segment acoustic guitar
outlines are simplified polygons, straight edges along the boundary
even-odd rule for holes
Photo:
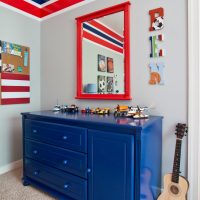
[[[164,177],[164,190],[162,194],[158,197],[158,200],[186,200],[186,195],[188,190],[189,184],[187,180],[183,177],[179,175],[180,173],[180,163],[181,151],[182,139],[187,131],[187,129],[186,124],[182,124],[178,123],[176,127],[176,133],[175,133],[177,137],[176,141],[176,145],[174,159],[173,170],[172,174],[166,174]]]

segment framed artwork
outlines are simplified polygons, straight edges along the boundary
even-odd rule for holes
[[[107,92],[111,94],[112,94],[114,89],[113,86],[113,77],[107,77]]]
[[[106,91],[106,77],[104,76],[98,75],[97,79],[98,89],[98,93],[100,94],[104,94]]]
[[[30,48],[25,46],[20,45],[11,43],[10,42],[0,41],[0,46],[1,50],[0,55],[0,105],[19,104],[26,104],[30,103],[31,94],[30,91]],[[24,58],[26,61],[24,65]],[[26,59],[25,57],[25,53],[26,55]]]
[[[106,57],[102,55],[98,54],[98,71],[102,72],[106,72]]]
[[[107,57],[107,72],[110,73],[114,73],[114,67],[113,58]]]
[[[15,71],[15,69],[14,65],[10,64],[7,64],[3,63],[2,68],[2,72],[10,72],[11,73]]]

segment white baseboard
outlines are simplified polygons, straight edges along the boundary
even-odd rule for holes
[[[16,161],[4,166],[0,167],[0,175],[8,172],[18,168],[22,167],[22,159],[17,161]]]

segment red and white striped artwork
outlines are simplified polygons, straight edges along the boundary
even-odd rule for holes
[[[1,76],[1,84],[0,82],[1,87],[0,92],[1,90],[1,103],[2,105],[11,104],[21,104],[30,103],[30,76],[28,75],[17,74],[11,73],[2,73]]]

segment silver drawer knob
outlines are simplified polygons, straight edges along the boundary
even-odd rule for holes
[[[61,137],[64,139],[62,140],[67,140],[69,138],[66,136]]]
[[[64,160],[63,163],[65,166],[68,162],[68,160]]]
[[[37,150],[33,150],[33,154],[38,154],[38,151]]]
[[[35,129],[34,128],[33,133],[37,133],[37,130]]]
[[[64,185],[64,189],[66,189],[70,186],[67,184],[66,184]]]
[[[39,171],[34,171],[34,175],[38,175],[39,173]]]

